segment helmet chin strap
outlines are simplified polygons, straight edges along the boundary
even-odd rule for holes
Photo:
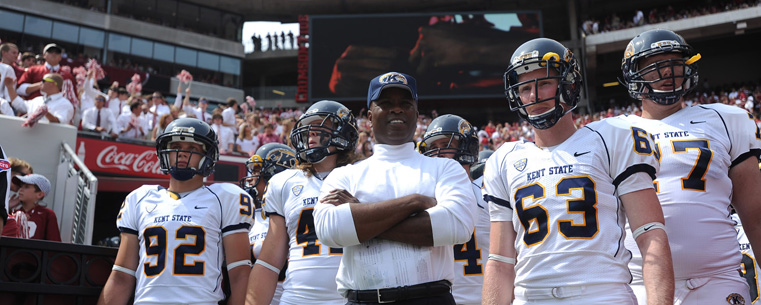
[[[336,154],[340,152],[340,150],[336,149],[335,151],[331,152],[330,153],[329,146],[326,147],[322,147],[319,149],[314,150],[310,153],[311,152],[304,152],[305,158],[304,158],[307,162],[312,163],[319,163],[325,160],[328,156]],[[313,160],[313,159],[317,159],[312,157],[312,156],[317,155],[321,159],[317,160]],[[324,152],[327,151],[327,153]]]
[[[197,174],[202,174],[198,169],[190,167],[184,168],[179,168],[175,166],[171,166],[169,170],[169,174],[175,179],[181,181],[186,181],[191,179]],[[199,166],[203,165],[206,158],[205,156],[200,159]]]
[[[186,181],[191,179],[197,174],[197,170],[192,168],[186,168],[182,169],[175,167],[171,167],[169,170],[169,174],[175,179],[181,181]]]

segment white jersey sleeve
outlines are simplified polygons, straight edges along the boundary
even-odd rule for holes
[[[655,157],[654,146],[648,132],[642,127],[635,125],[620,117],[613,117],[587,125],[587,127],[600,135],[608,145],[608,164],[610,168],[609,172],[619,196],[635,191],[653,188],[653,181],[656,177],[659,167],[658,161]]]
[[[282,217],[286,217],[285,206],[285,201],[286,203],[288,192],[284,193],[284,188],[286,180],[292,175],[297,172],[287,170],[277,174],[272,177],[266,187],[262,201],[262,208],[265,216],[273,215],[277,215]]]
[[[253,200],[248,193],[236,185],[229,183],[217,183],[212,186],[219,186],[219,191],[214,195],[218,196],[220,202],[222,206],[222,231],[223,237],[235,233],[248,233],[254,221],[255,204]]]
[[[761,132],[755,122],[754,117],[743,109],[736,107],[727,106],[722,104],[711,104],[709,105],[703,105],[704,108],[720,110],[721,116],[726,125],[726,131],[729,137],[731,144],[729,152],[732,167],[750,157],[758,157],[761,153]]]
[[[140,219],[139,211],[137,207],[139,202],[146,196],[148,195],[150,190],[158,189],[158,186],[154,185],[144,185],[139,188],[129,193],[123,202],[117,215],[116,222],[117,227],[121,233],[127,233],[137,235],[140,228]]]
[[[255,210],[254,214],[255,218],[254,224],[249,232],[249,236],[251,256],[251,261],[255,262],[260,255],[263,243],[268,231],[269,225],[269,218],[265,215],[263,210],[260,208]],[[271,304],[280,304],[280,300],[283,293],[283,282],[285,278],[288,264],[286,263],[282,269],[278,277],[278,282],[272,299]]]
[[[489,158],[486,163],[484,169],[482,185],[482,198],[490,205],[488,206],[491,221],[512,221],[512,216],[513,210],[510,203],[510,196],[507,181],[502,173],[508,172],[504,165],[504,158]],[[499,148],[494,154],[504,155],[515,148],[516,142],[506,143]],[[525,164],[518,163],[513,166],[525,166]]]

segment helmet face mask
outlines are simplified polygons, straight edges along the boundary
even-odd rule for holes
[[[208,124],[199,120],[191,118],[182,118],[172,122],[166,127],[166,131],[157,138],[156,143],[157,154],[160,162],[161,169],[164,174],[170,174],[175,180],[185,181],[190,179],[197,175],[205,177],[209,176],[214,170],[214,166],[218,159],[219,155],[216,135]],[[180,145],[174,145],[178,142],[187,142],[200,144],[202,148],[200,151],[190,150],[185,146],[186,149],[181,149]],[[197,168],[192,166],[192,161],[195,155],[199,155],[200,159]],[[188,160],[183,162],[186,164],[182,166],[181,155],[188,155]]]
[[[622,83],[627,86],[630,96],[638,100],[647,99],[663,105],[671,105],[679,101],[685,95],[696,88],[699,79],[697,62],[701,57],[686,42],[681,36],[671,31],[658,29],[644,32],[631,40],[626,49],[622,63],[623,78]]]
[[[462,164],[472,164],[477,161],[478,147],[478,138],[475,130],[469,122],[459,116],[446,114],[438,117],[431,122],[418,147],[418,149],[423,155],[431,157],[450,157]],[[437,145],[434,143],[440,143],[445,140],[446,145]]]
[[[264,162],[261,156],[254,154],[250,159],[246,161],[246,167],[247,175],[239,181],[239,186],[248,192],[253,198],[257,197],[258,192],[256,188],[260,181],[262,169]]]
[[[572,53],[561,44],[551,39],[539,38],[525,43],[516,50],[511,59],[511,63],[504,75],[505,93],[509,103],[510,110],[517,112],[519,116],[538,129],[545,129],[554,126],[561,117],[576,108],[579,100],[582,80],[578,65]],[[540,95],[539,91],[546,85],[553,85],[554,94],[532,102],[528,102],[532,92],[537,99]],[[541,103],[550,103],[552,108],[540,114],[530,114],[528,108]],[[542,75],[542,77],[520,81],[520,74],[531,73]],[[533,71],[545,71],[543,73]]]
[[[296,122],[295,126],[290,135],[292,144],[295,148],[299,160],[309,163],[317,163],[321,162],[330,155],[335,154],[341,151],[352,150],[356,144],[358,133],[356,126],[356,120],[349,110],[349,109],[337,102],[331,101],[320,101],[311,106],[300,119]]]

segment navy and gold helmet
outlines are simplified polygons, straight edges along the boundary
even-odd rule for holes
[[[156,140],[156,147],[161,169],[164,174],[169,174],[174,178],[181,181],[189,180],[197,174],[206,177],[213,173],[215,164],[219,158],[219,154],[217,137],[213,129],[206,123],[200,120],[193,118],[182,118],[173,121],[165,127],[165,132],[160,135]],[[175,166],[170,166],[169,156],[171,152],[180,152],[201,155],[201,159],[199,164],[199,168],[193,168],[189,166],[182,168]],[[201,144],[204,150],[202,153],[175,149],[170,149],[170,144],[175,142],[189,142]]]
[[[294,168],[297,164],[297,158],[294,150],[286,145],[278,143],[268,143],[258,148],[254,155],[252,155],[246,163],[247,176],[241,179],[239,182],[240,187],[247,191],[253,198],[257,198],[257,192],[256,187],[262,178],[267,182],[274,175],[287,169]]]
[[[446,154],[454,154],[453,159],[462,164],[472,164],[477,161],[478,147],[478,139],[475,128],[466,120],[456,115],[446,114],[438,117],[430,123],[422,139],[418,145],[418,150],[426,156],[435,157]],[[448,139],[447,147],[442,148],[432,148],[432,143],[440,139]],[[457,139],[458,143],[456,147],[451,146],[453,141]]]
[[[509,65],[504,75],[505,93],[509,102],[510,110],[517,112],[520,117],[526,120],[537,129],[545,129],[554,126],[562,116],[576,108],[579,101],[582,84],[582,79],[576,59],[570,50],[555,40],[544,38],[538,38],[529,41],[518,47],[511,57]],[[540,81],[555,78],[558,82],[556,95],[530,103],[524,103],[521,99],[519,87],[535,81],[535,91]],[[536,115],[530,115],[525,107],[545,102],[554,103],[554,107],[546,112]],[[546,76],[521,82],[518,81],[520,74],[531,72],[542,68],[547,71]],[[550,74],[551,70],[557,71],[556,75]],[[561,106],[561,102],[567,104],[565,108]],[[534,96],[538,96],[537,91]]]
[[[343,151],[355,149],[356,142],[358,138],[358,131],[355,117],[347,107],[335,101],[323,100],[314,104],[300,117],[290,135],[291,142],[295,149],[299,160],[303,162],[312,163],[318,163],[324,160],[328,156]],[[310,143],[310,133],[314,136],[319,136],[320,140],[316,143]],[[337,149],[334,152],[330,152],[331,145]]]
[[[639,100],[648,99],[663,105],[671,105],[680,100],[683,96],[696,88],[698,81],[698,67],[696,63],[701,57],[681,36],[672,31],[663,29],[656,29],[644,32],[633,38],[626,47],[622,63],[622,69],[623,77],[622,84],[626,86],[631,97]],[[642,66],[641,61],[648,57],[668,53],[675,53],[681,55],[677,58],[666,59],[655,62],[646,66]],[[654,90],[652,85],[658,82],[665,82],[673,85],[670,90]],[[645,75],[653,73],[653,77],[645,77]],[[663,74],[670,69],[670,75]]]

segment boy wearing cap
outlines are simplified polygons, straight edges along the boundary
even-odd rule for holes
[[[377,143],[374,147],[374,154],[364,161],[335,169],[324,181],[314,213],[316,235],[324,246],[344,248],[344,252],[336,280],[339,292],[349,300],[348,304],[397,302],[402,300],[404,304],[456,304],[450,291],[454,277],[454,260],[453,245],[466,243],[472,235],[477,211],[476,198],[470,187],[470,180],[460,164],[451,159],[426,157],[415,151],[413,142],[418,114],[418,104],[416,82],[411,76],[396,72],[389,72],[374,78],[370,83],[367,100],[368,114]]]
[[[32,99],[41,95],[41,89],[43,85],[43,79],[46,74],[51,73],[58,73],[63,79],[62,83],[65,83],[73,89],[73,93],[78,92],[75,79],[71,73],[63,70],[59,64],[62,58],[62,48],[52,42],[44,47],[43,52],[43,57],[45,61],[45,65],[38,65],[30,67],[19,77],[17,92],[27,99]]]
[[[50,122],[55,123],[70,124],[74,116],[74,108],[72,104],[64,95],[61,91],[64,80],[61,75],[54,73],[49,73],[44,75],[40,89],[44,96],[39,96],[33,99],[29,100],[14,99],[12,103],[13,108],[19,113],[26,113],[30,115],[34,113],[40,107],[44,105],[47,107],[47,112],[40,121],[43,122]]]
[[[43,176],[38,174],[32,174],[24,176],[14,176],[11,181],[19,186],[18,197],[21,204],[12,209],[10,212],[16,215],[16,221],[20,231],[24,231],[28,229],[28,238],[32,239],[56,241],[61,241],[60,233],[55,213],[50,209],[38,204],[51,190],[51,186],[49,180]]]

